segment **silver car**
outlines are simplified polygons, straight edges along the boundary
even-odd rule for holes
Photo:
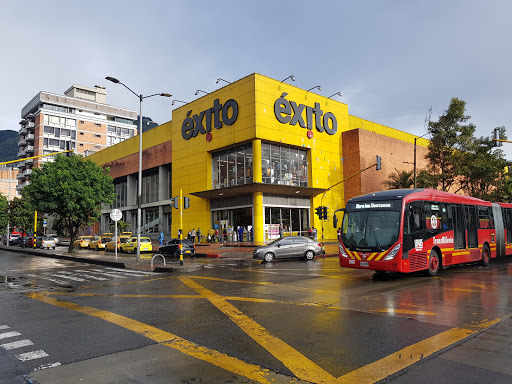
[[[322,253],[322,249],[320,244],[309,238],[301,236],[286,236],[288,237],[279,238],[264,246],[256,247],[253,252],[253,259],[260,259],[266,262],[270,262],[277,258],[293,258],[302,257],[308,260],[313,260],[314,257]]]

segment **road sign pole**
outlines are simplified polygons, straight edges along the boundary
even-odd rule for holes
[[[110,218],[114,221],[115,225],[115,237],[114,235],[115,243],[115,258],[117,261],[118,249],[118,238],[117,233],[118,235],[117,223],[122,217],[122,212],[118,209],[113,209],[110,214]]]
[[[183,232],[183,227],[182,223],[183,217],[183,206],[182,189],[180,189],[180,235],[180,242],[179,246],[180,250],[180,266],[184,265],[183,260],[183,254],[182,250],[183,250],[182,244]]]

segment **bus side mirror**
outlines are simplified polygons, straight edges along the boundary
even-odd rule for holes
[[[336,214],[334,214],[333,217],[333,227],[336,228],[337,228],[338,220]]]

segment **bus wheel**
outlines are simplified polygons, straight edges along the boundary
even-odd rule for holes
[[[439,256],[435,250],[432,250],[430,254],[428,270],[427,271],[427,275],[431,277],[436,276],[439,270],[440,266],[440,261]]]
[[[484,245],[482,251],[482,258],[480,262],[481,265],[484,266],[488,266],[490,261],[490,251],[488,246],[486,245]]]

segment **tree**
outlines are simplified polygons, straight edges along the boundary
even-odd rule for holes
[[[7,228],[8,214],[8,202],[6,197],[2,195],[0,195],[0,233],[5,233]]]
[[[390,174],[388,180],[384,182],[388,187],[388,189],[407,189],[414,185],[413,171],[407,172],[409,171],[400,171],[395,168],[395,173]]]
[[[73,243],[77,236],[79,229],[94,222],[100,215],[101,204],[109,204],[115,199],[113,180],[108,174],[109,170],[104,170],[96,164],[79,156],[66,157],[62,155],[57,155],[53,162],[46,162],[40,169],[34,168],[31,178],[31,183],[23,188],[22,194],[32,206],[40,212],[56,216],[56,220],[61,222],[62,226],[66,228],[71,238],[68,251],[71,252],[73,248]]]
[[[34,228],[34,221],[35,213],[33,208],[25,198],[14,197],[14,198],[9,204],[9,220],[12,227],[16,226],[22,233],[29,232]]]
[[[122,220],[118,220],[117,222],[118,232],[119,234],[125,231],[125,229],[131,225],[131,223],[126,222]]]

